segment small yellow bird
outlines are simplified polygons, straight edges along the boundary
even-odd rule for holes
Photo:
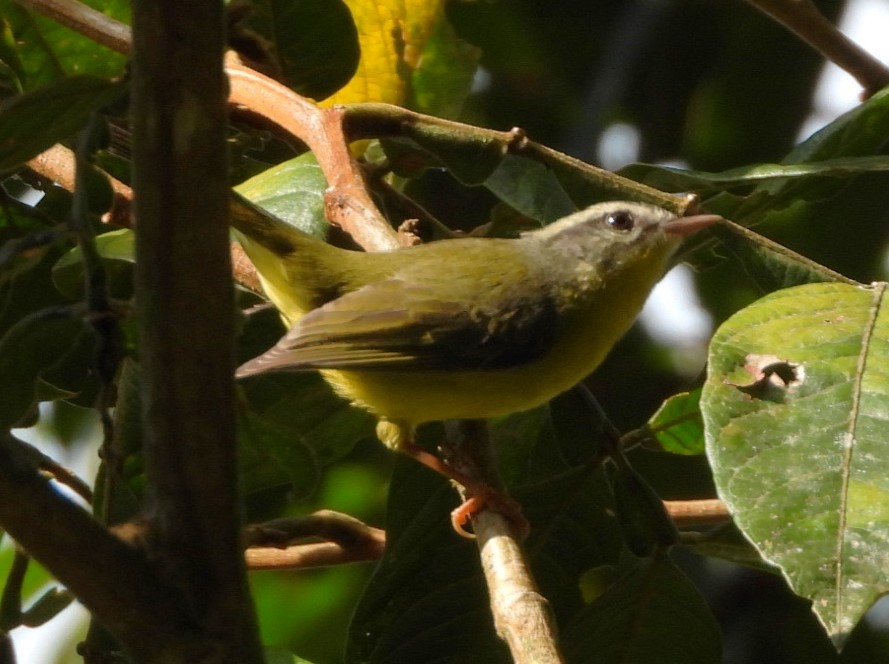
[[[482,419],[526,410],[547,402],[591,373],[633,322],[654,285],[661,278],[682,238],[720,219],[708,214],[680,217],[662,208],[638,203],[615,201],[597,204],[515,239],[469,238],[442,241],[385,252],[361,252],[339,249],[269,216],[262,220],[234,209],[233,220],[236,236],[256,268],[266,295],[279,310],[290,331],[273,348],[237,369],[238,378],[276,370],[319,370],[339,395],[380,418],[376,433],[387,447],[405,452],[464,485],[468,478],[413,444],[413,431],[421,423],[452,419]]]

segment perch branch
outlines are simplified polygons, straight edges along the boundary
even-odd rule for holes
[[[484,510],[472,517],[472,523],[490,596],[490,605],[497,633],[508,645],[515,664],[556,664],[563,661],[558,649],[556,627],[549,603],[536,586],[523,550],[512,524],[500,513],[490,510]],[[447,423],[448,440],[446,454],[450,464],[471,477],[481,479],[486,485],[496,488],[501,485],[491,453],[491,447],[486,422],[477,420]]]

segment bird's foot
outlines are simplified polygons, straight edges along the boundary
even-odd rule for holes
[[[472,517],[485,509],[489,509],[500,514],[509,521],[517,536],[522,540],[526,538],[530,531],[529,523],[522,513],[520,505],[508,495],[492,487],[483,481],[474,478],[452,466],[414,443],[402,443],[398,449],[440,474],[461,485],[465,488],[470,497],[451,513],[451,522],[455,531],[463,537],[474,538],[473,534],[468,532],[465,527]]]
[[[451,512],[451,520],[452,526],[457,533],[466,538],[475,538],[474,534],[467,531],[465,527],[472,517],[484,510],[489,509],[502,515],[510,524],[519,540],[525,540],[530,532],[530,524],[524,516],[519,503],[506,494],[495,489],[485,484],[479,483],[471,488],[473,495]]]

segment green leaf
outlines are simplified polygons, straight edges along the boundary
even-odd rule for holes
[[[73,76],[9,99],[0,104],[0,172],[13,169],[57,143],[69,137],[85,125],[91,114],[118,98],[126,89],[119,83],[90,76]]]
[[[889,362],[889,319],[885,305],[885,283],[866,289],[842,284],[819,284],[778,291],[736,314],[720,327],[711,344],[708,377],[701,397],[707,447],[720,497],[727,503],[738,525],[768,561],[778,566],[796,593],[813,600],[813,609],[837,643],[841,643],[871,604],[889,589],[885,571],[889,568],[889,486],[884,459],[888,456],[889,382],[885,368]]]
[[[737,564],[775,574],[779,571],[775,566],[765,562],[760,554],[734,523],[728,523],[706,531],[702,533],[684,533],[683,538],[683,545],[691,551],[699,555],[725,560]]]
[[[398,459],[388,496],[386,552],[354,615],[346,660],[351,661],[390,662],[501,662],[509,660],[490,623],[489,600],[481,573],[476,546],[453,533],[447,515],[460,501],[448,482],[411,459]],[[582,463],[570,467],[553,440],[553,427],[544,408],[498,421],[492,433],[507,477],[514,482],[511,491],[531,525],[531,535],[526,544],[533,575],[561,624],[570,620],[583,606],[579,579],[585,570],[613,562],[619,553],[619,536],[603,472]],[[440,440],[440,427],[420,428],[429,443]],[[525,452],[524,469],[516,467]],[[585,444],[589,455],[589,430]]]
[[[397,463],[390,487],[390,500],[386,523],[387,541],[386,551],[354,613],[345,660],[376,664],[402,662],[463,661],[484,664],[509,662],[509,656],[495,635],[489,615],[488,601],[476,548],[473,543],[456,535],[451,528],[448,516],[459,500],[446,481],[412,460],[401,458]]]
[[[716,192],[737,187],[752,186],[763,182],[784,181],[813,177],[845,178],[867,172],[880,172],[889,170],[889,157],[881,155],[876,156],[844,157],[809,163],[775,164],[755,164],[715,173],[688,170],[676,167],[636,163],[621,169],[619,174],[663,190],[675,192],[694,191],[699,193]]]
[[[373,435],[373,418],[365,411],[352,407],[349,402],[336,395],[318,373],[282,373],[264,375],[242,381],[253,408],[265,419],[289,430],[291,439],[296,432],[302,442],[313,450],[322,466],[341,458],[352,450],[357,442]]]
[[[783,246],[740,226],[728,227],[717,225],[708,231],[721,242],[720,250],[729,255],[750,279],[763,292],[769,292],[781,288],[828,281],[851,282],[854,281]]]
[[[606,465],[607,476],[614,499],[615,511],[627,546],[631,552],[640,557],[651,555],[656,547],[670,547],[678,541],[678,533],[673,522],[667,513],[662,501],[651,486],[625,459],[618,455],[612,458],[614,463]]]
[[[714,664],[721,661],[721,640],[718,626],[703,598],[688,578],[665,555],[649,559],[635,559],[624,565],[623,572],[613,586],[580,613],[564,630],[562,640],[567,661],[588,664],[623,662],[681,662],[685,664]]]
[[[574,212],[578,210],[553,172],[543,164],[512,155],[506,155],[497,167],[485,181],[484,186],[506,203],[523,214],[544,223],[548,223]]]
[[[235,187],[236,191],[280,220],[306,233],[321,237],[327,237],[330,227],[324,216],[324,192],[327,187],[327,182],[314,156],[310,152],[273,167]]]
[[[443,13],[434,27],[419,59],[419,66],[412,74],[411,94],[413,98],[408,107],[424,113],[446,118],[457,118],[469,93],[481,54],[479,49],[458,38],[446,17]]]
[[[244,12],[243,19],[234,24],[229,40],[251,65],[307,97],[318,100],[328,97],[346,84],[356,71],[360,53],[356,26],[348,6],[341,0],[246,0],[238,4],[238,11]]]
[[[800,164],[818,162],[841,156],[849,157],[874,154],[889,143],[889,89],[884,89],[824,127],[794,148],[782,162],[786,164]]]
[[[298,499],[309,495],[316,489],[319,479],[318,462],[312,450],[301,438],[298,432],[268,419],[251,414],[242,417],[239,433],[242,444],[241,464],[245,491],[251,493],[285,484],[289,485],[291,494]]]
[[[133,267],[135,260],[135,235],[131,229],[120,229],[101,234],[95,238],[95,246],[100,256],[105,260],[106,279],[113,297],[124,298],[131,296],[133,284]],[[84,290],[84,270],[80,248],[73,248],[57,261],[53,269],[52,276],[53,282],[60,292],[73,300],[82,297]]]
[[[117,76],[123,72],[127,60],[125,56],[101,45],[95,40],[62,25],[55,20],[24,8],[13,0],[0,0],[0,13],[11,35],[15,54],[20,63],[21,79],[24,89],[31,89],[66,76],[87,74],[104,77]],[[129,22],[130,4],[127,0],[82,0],[82,4],[92,7],[109,16],[125,23]]]
[[[0,339],[0,374],[5,378],[0,383],[0,428],[7,429],[20,422],[36,404],[37,379],[63,360],[79,342],[81,336],[90,332],[82,319],[63,309],[38,312],[23,319],[9,329]]]
[[[697,389],[691,392],[679,393],[668,398],[648,421],[646,428],[655,438],[663,450],[676,454],[690,455],[703,454],[705,447],[703,425],[699,405],[701,390]]]
[[[503,151],[499,143],[492,141],[480,141],[474,136],[454,132],[452,128],[442,127],[435,124],[407,123],[402,127],[403,135],[411,139],[422,149],[436,156],[458,181],[468,186],[483,184],[497,168],[503,159]]]

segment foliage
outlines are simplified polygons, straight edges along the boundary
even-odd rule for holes
[[[889,90],[882,91],[797,144],[817,74],[818,58],[777,25],[740,3],[538,3],[336,0],[299,2],[232,2],[233,43],[270,74],[321,103],[390,102],[428,114],[503,129],[520,125],[531,138],[591,161],[602,132],[619,121],[639,129],[643,162],[622,167],[619,175],[669,193],[695,192],[706,208],[772,239],[720,228],[689,252],[704,304],[719,327],[710,346],[706,379],[679,369],[668,350],[635,329],[588,382],[608,417],[575,392],[491,424],[501,473],[533,526],[526,548],[534,575],[560,626],[563,651],[570,662],[717,662],[870,661],[887,659],[887,634],[863,616],[886,589],[889,498],[886,354],[889,341],[882,285],[860,286],[884,277],[889,177]],[[274,375],[244,383],[240,432],[246,521],[333,508],[387,528],[388,548],[377,566],[253,574],[252,583],[269,662],[297,656],[318,662],[506,662],[510,657],[493,630],[477,550],[450,530],[446,516],[458,499],[446,481],[407,459],[393,459],[374,440],[372,418],[348,406],[316,375]],[[47,402],[85,414],[97,394],[94,333],[84,317],[85,263],[67,226],[77,199],[23,164],[56,142],[71,142],[97,111],[109,122],[90,158],[128,183],[124,60],[99,45],[7,0],[0,0],[3,34],[0,50],[0,197],[0,416],[7,430],[47,419]],[[464,130],[420,122],[409,136],[368,138],[351,146],[366,165],[379,204],[396,228],[421,208],[453,230],[506,234],[557,218],[598,196],[584,167],[512,155]],[[237,192],[289,223],[338,243],[349,241],[324,221],[325,178],[314,155],[293,148],[293,141],[239,117],[232,124],[230,143]],[[129,358],[139,357],[132,302],[132,231],[99,223],[104,207],[90,216]],[[658,501],[718,497],[730,507],[736,524],[675,534]],[[240,317],[239,360],[253,358],[284,332],[272,311]],[[128,499],[137,505],[145,483],[137,425],[123,432]],[[0,550],[6,588],[0,610],[3,632],[28,624],[14,605],[13,551]],[[24,594],[52,606],[33,622],[45,621],[65,604],[39,586],[32,571]],[[139,412],[138,398],[120,376],[118,412]],[[616,453],[609,433],[614,424],[634,449]],[[127,3],[94,3],[125,21]],[[239,302],[246,311],[260,299],[240,288]],[[421,433],[430,446],[443,434],[434,426]],[[421,236],[438,237],[443,229],[420,223]],[[105,201],[104,184],[92,184],[91,196]]]

